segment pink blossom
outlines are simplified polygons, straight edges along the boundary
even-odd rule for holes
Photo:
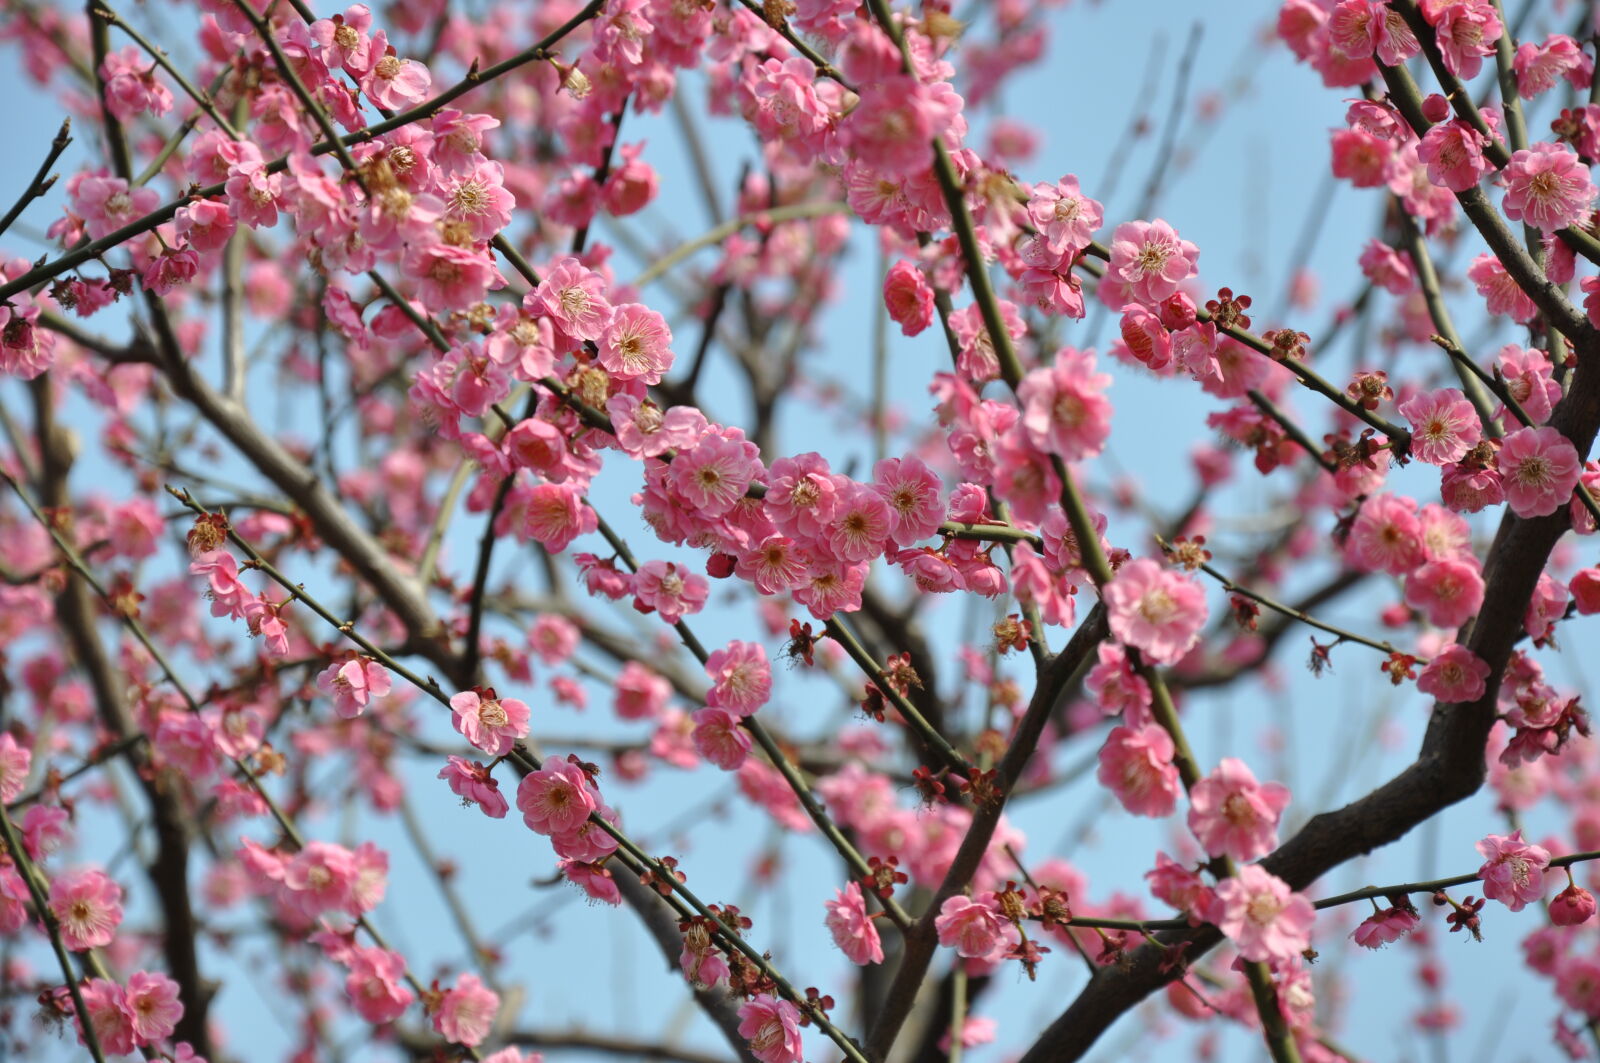
[[[543,768],[524,777],[518,787],[516,804],[529,828],[538,833],[548,835],[571,832],[579,828],[599,806],[598,794],[581,768],[571,761],[551,761]]]
[[[1419,918],[1415,911],[1397,907],[1391,907],[1376,912],[1358,925],[1351,935],[1356,944],[1364,948],[1375,949],[1405,936],[1418,924]]]
[[[624,146],[619,149],[620,163],[614,167],[601,189],[602,202],[607,212],[615,217],[624,217],[638,212],[656,198],[659,182],[656,171],[648,164],[638,159],[644,148],[643,142]]]
[[[364,656],[333,664],[318,675],[318,688],[335,698],[335,710],[342,718],[349,719],[361,716],[373,697],[385,697],[391,692],[391,679],[386,669],[376,661]]]
[[[584,486],[574,481],[561,483],[540,483],[527,490],[524,496],[521,531],[525,537],[537,541],[551,553],[563,552],[578,536],[594,532],[598,526],[598,516],[584,499]]]
[[[772,684],[771,669],[764,649],[760,644],[733,640],[725,648],[714,651],[709,655],[705,667],[714,684],[707,696],[707,705],[729,710],[742,717],[751,715],[769,700]]]
[[[1546,516],[1553,513],[1568,501],[1580,478],[1581,462],[1574,446],[1553,427],[1527,427],[1505,435],[1499,453],[1499,467],[1507,501],[1515,515],[1525,518]]]
[[[658,384],[673,362],[671,331],[662,315],[640,304],[628,303],[615,308],[610,321],[597,341],[600,364],[618,380],[639,380],[648,385]]]
[[[674,491],[691,507],[707,519],[726,515],[743,498],[750,486],[764,472],[757,447],[737,432],[727,435],[709,430],[690,448],[680,451],[669,467],[668,475]]]
[[[100,870],[91,868],[57,875],[50,885],[48,904],[59,925],[63,944],[72,951],[82,951],[110,944],[123,915],[121,903],[122,891],[115,881]]]
[[[32,753],[27,747],[19,744],[9,732],[0,732],[0,802],[10,803],[20,796],[29,776],[32,762]]]
[[[1195,783],[1190,792],[1189,827],[1209,855],[1230,857],[1239,861],[1253,860],[1271,851],[1277,845],[1277,825],[1290,797],[1289,789],[1278,783],[1259,784],[1247,765],[1237,758],[1222,758],[1216,771]]]
[[[124,989],[114,982],[100,978],[89,978],[82,983],[80,990],[89,1023],[103,1052],[112,1055],[124,1055],[132,1053],[136,1047],[133,1021],[127,1010]],[[78,1034],[79,1043],[85,1043],[82,1026],[83,1016],[76,1016],[79,1025]]]
[[[487,988],[477,976],[470,973],[462,973],[458,978],[455,986],[444,992],[438,1011],[433,1016],[433,1027],[452,1042],[470,1047],[481,1043],[488,1035],[492,1027],[500,1002],[498,994]]]
[[[518,699],[497,697],[492,689],[477,688],[456,694],[450,698],[454,728],[474,746],[492,756],[503,756],[511,751],[516,741],[527,736],[529,729],[530,710],[526,704]]]
[[[873,469],[874,487],[887,503],[892,523],[891,538],[897,545],[907,546],[932,536],[941,525],[944,513],[940,479],[924,462],[912,455],[901,458],[885,458],[877,462]]]
[[[1376,239],[1368,241],[1358,261],[1364,276],[1374,284],[1397,296],[1404,296],[1416,287],[1415,267],[1408,252],[1398,250]]]
[[[1548,909],[1551,923],[1557,926],[1573,926],[1583,924],[1593,917],[1596,911],[1596,900],[1590,892],[1574,884],[1571,884],[1551,901]]]
[[[1497,357],[1497,367],[1505,382],[1506,389],[1536,426],[1545,422],[1562,394],[1561,386],[1554,378],[1553,367],[1546,352],[1532,348],[1525,349],[1513,343],[1502,347]],[[1494,416],[1510,420],[1510,412],[1504,404],[1497,404]]]
[[[1567,588],[1547,573],[1541,573],[1528,603],[1523,619],[1524,629],[1537,646],[1548,638],[1555,623],[1564,617],[1568,602]]]
[[[1439,3],[1427,8],[1435,13],[1431,19],[1445,68],[1464,81],[1471,81],[1480,71],[1484,57],[1494,54],[1494,43],[1502,34],[1503,28],[1490,0],[1464,0],[1464,2]]]
[[[767,516],[784,536],[804,540],[818,538],[834,516],[841,483],[830,474],[827,461],[813,451],[791,457],[780,458],[773,462],[769,475],[768,490],[763,502]]]
[[[403,109],[419,102],[426,97],[431,86],[431,74],[425,65],[416,61],[397,57],[388,45],[384,32],[380,30],[374,34],[371,46],[372,54],[378,57],[360,81],[362,91],[379,107],[395,110]]]
[[[1031,370],[1017,386],[1017,396],[1023,411],[1021,423],[1035,446],[1073,462],[1099,454],[1110,432],[1111,405],[1103,393],[1112,380],[1109,376],[1095,371],[1094,351],[1079,351],[1069,347],[1058,351],[1051,367]]]
[[[479,250],[442,243],[413,243],[408,246],[402,261],[403,271],[417,282],[416,297],[428,307],[443,310],[466,310],[482,300],[490,289],[502,286],[504,282],[492,260]]]
[[[1003,945],[1008,924],[1002,915],[991,894],[982,895],[977,899],[963,895],[951,896],[945,900],[934,922],[940,945],[954,948],[959,956],[970,958],[987,958]]]
[[[1404,575],[1426,560],[1421,527],[1414,500],[1389,494],[1380,494],[1368,498],[1363,504],[1351,528],[1346,550],[1353,565],[1367,571],[1382,570],[1394,575]]]
[[[1103,221],[1102,205],[1082,193],[1076,175],[1068,174],[1054,185],[1041,183],[1033,187],[1027,206],[1029,216],[1052,252],[1058,255],[1067,255],[1088,247]]]
[[[895,517],[884,497],[870,485],[848,482],[838,490],[834,516],[823,532],[829,558],[850,564],[868,561],[884,553],[895,525]]]
[[[1434,626],[1442,628],[1457,628],[1475,615],[1483,602],[1485,586],[1475,558],[1441,558],[1423,564],[1406,577],[1405,603],[1423,612]]]
[[[853,880],[841,890],[837,890],[835,899],[824,903],[827,909],[826,924],[834,942],[855,965],[881,964],[885,959],[880,937],[868,913],[860,886]]]
[[[1097,779],[1115,793],[1122,804],[1130,813],[1160,818],[1172,814],[1181,789],[1179,774],[1173,760],[1175,749],[1172,739],[1164,729],[1152,723],[1136,729],[1120,726],[1111,731],[1099,753]]]
[[[437,777],[446,780],[453,792],[462,798],[463,805],[478,805],[490,818],[503,818],[508,811],[507,801],[500,793],[498,783],[482,764],[451,755],[447,757],[447,765],[439,771]]]
[[[1569,582],[1569,591],[1580,615],[1593,615],[1600,612],[1600,567],[1591,567],[1578,571]],[[3,746],[0,746],[0,778],[4,778],[3,759]]]
[[[585,893],[591,903],[598,901],[614,906],[620,905],[622,900],[619,888],[609,870],[602,866],[571,860],[562,860],[559,866],[563,875]]]
[[[1475,846],[1486,862],[1477,871],[1483,882],[1483,893],[1488,899],[1501,901],[1513,912],[1521,910],[1526,904],[1539,900],[1543,894],[1543,872],[1549,865],[1550,853],[1542,847],[1524,842],[1520,830],[1508,836],[1488,835]]]
[[[1467,271],[1467,276],[1474,284],[1479,294],[1484,297],[1490,314],[1508,316],[1519,324],[1531,322],[1537,314],[1537,307],[1494,256],[1485,253],[1476,256]]]
[[[171,110],[173,103],[172,92],[156,78],[157,66],[138,47],[130,45],[116,52],[107,54],[100,67],[100,76],[104,84],[104,98],[107,111],[114,117],[125,122],[145,112],[159,117]]]
[[[400,1017],[416,998],[404,984],[405,964],[403,958],[392,951],[371,947],[353,949],[347,960],[349,970],[345,984],[346,991],[358,1015],[364,1020],[375,1025],[392,1022]]]
[[[766,994],[759,994],[739,1007],[739,1034],[747,1040],[752,1055],[762,1063],[801,1063],[803,1051],[803,1042],[799,1024],[800,1012],[790,1002]]]
[[[1144,878],[1149,882],[1152,895],[1186,914],[1192,926],[1198,925],[1214,901],[1214,892],[1197,872],[1178,864],[1164,853],[1157,852],[1155,868],[1145,874]]]
[[[1435,655],[1417,678],[1418,690],[1446,704],[1475,702],[1484,695],[1491,670],[1488,664],[1466,647],[1458,644],[1453,644]]]
[[[306,914],[313,917],[327,911],[348,911],[353,905],[357,865],[354,854],[343,846],[313,840],[283,866],[283,884],[290,892],[294,903]]]
[[[1519,95],[1525,99],[1531,99],[1553,88],[1558,78],[1565,77],[1576,91],[1588,91],[1594,72],[1594,60],[1584,52],[1573,38],[1564,34],[1550,34],[1543,45],[1537,45],[1530,41],[1524,41],[1517,49],[1513,62]]]
[[[1454,119],[1431,126],[1424,134],[1417,148],[1417,158],[1425,165],[1428,181],[1454,192],[1463,192],[1476,186],[1483,175],[1493,170],[1493,165],[1483,153],[1487,142],[1483,134],[1464,120]]]
[[[1591,180],[1588,169],[1569,148],[1561,144],[1541,142],[1514,153],[1502,172],[1506,182],[1504,209],[1506,216],[1547,232],[1577,224],[1587,219],[1593,201],[1599,192]]]
[[[674,624],[684,616],[700,612],[709,594],[709,586],[703,578],[683,570],[673,563],[653,559],[640,566],[634,580],[634,608],[642,612],[657,611],[664,622]]]
[[[1134,670],[1125,651],[1111,641],[1102,641],[1097,648],[1097,662],[1085,679],[1085,686],[1105,715],[1123,714],[1127,725],[1137,727],[1149,722],[1148,710],[1152,700],[1152,694],[1148,682]]]
[[[1441,466],[1458,461],[1482,439],[1481,424],[1472,405],[1457,388],[1447,388],[1431,392],[1419,393],[1400,405],[1399,412],[1406,417],[1412,429],[1413,455],[1421,461]]]
[[[613,680],[615,711],[620,719],[652,719],[659,715],[665,707],[671,692],[671,683],[636,661],[628,661]]]
[[[1195,583],[1149,559],[1139,559],[1124,564],[1103,590],[1111,630],[1118,639],[1141,650],[1152,663],[1169,664],[1178,661],[1197,643],[1207,615],[1204,591]]]
[[[1153,307],[1177,291],[1180,283],[1197,272],[1195,265],[1199,252],[1194,244],[1180,239],[1176,231],[1162,219],[1153,222],[1131,221],[1118,226],[1113,235],[1109,272],[1126,284],[1130,297]]]
[[[176,1024],[184,1014],[184,1007],[179,998],[179,988],[176,982],[166,975],[139,970],[129,977],[124,998],[124,1007],[129,1016],[136,1044],[143,1045],[158,1043],[171,1036]]]
[[[1293,963],[1310,944],[1310,932],[1315,920],[1313,904],[1303,895],[1292,892],[1288,884],[1255,863],[1239,867],[1236,875],[1220,882],[1216,888],[1216,905],[1209,918],[1235,945],[1241,957],[1250,961],[1266,961],[1276,964]]]
[[[700,756],[724,771],[736,771],[744,764],[752,743],[751,735],[740,725],[740,717],[724,709],[709,707],[697,711],[691,715],[694,726],[692,738],[695,749]]]
[[[932,322],[935,312],[935,295],[922,270],[910,262],[902,259],[895,262],[886,273],[883,288],[883,296],[889,316],[901,329],[905,336],[917,336]]]

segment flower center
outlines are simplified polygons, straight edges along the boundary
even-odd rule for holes
[[[1138,609],[1141,616],[1150,624],[1159,626],[1170,622],[1178,613],[1178,605],[1165,589],[1156,588],[1147,592],[1141,599]]]
[[[1260,893],[1252,897],[1247,906],[1246,913],[1251,922],[1264,927],[1273,920],[1283,910],[1283,904],[1269,893]]]
[[[479,718],[482,723],[491,727],[502,727],[508,722],[508,715],[498,700],[482,702],[479,709]]]

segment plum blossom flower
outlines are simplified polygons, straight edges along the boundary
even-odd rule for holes
[[[1152,722],[1136,730],[1123,725],[1113,729],[1099,752],[1098,780],[1115,793],[1125,808],[1131,813],[1159,818],[1172,814],[1181,788],[1179,774],[1173,760],[1175,749],[1172,739],[1164,729]]]
[[[1095,352],[1061,348],[1051,366],[1035,369],[1026,374],[1016,389],[1023,412],[1020,422],[1034,446],[1057,455],[1070,463],[1099,454],[1110,432],[1111,404],[1102,393],[1112,380],[1109,375],[1095,372]]]
[[[59,925],[63,944],[72,951],[82,951],[111,944],[115,930],[122,920],[122,890],[113,879],[100,870],[91,868],[57,875],[51,883],[48,904]]]
[[[1591,893],[1573,883],[1555,897],[1549,906],[1550,921],[1557,926],[1574,926],[1587,922],[1596,913],[1596,901]]]
[[[1444,66],[1453,74],[1465,81],[1474,79],[1481,69],[1483,57],[1494,54],[1494,44],[1503,33],[1503,26],[1489,0],[1461,0],[1461,2],[1435,4],[1429,9],[1434,13],[1431,19]]]
[[[1483,601],[1485,586],[1475,558],[1441,558],[1425,563],[1406,577],[1405,603],[1424,612],[1430,624],[1442,628],[1457,628],[1476,614]]]
[[[1154,222],[1130,221],[1118,226],[1113,235],[1109,273],[1122,281],[1131,297],[1150,306],[1155,306],[1178,291],[1180,283],[1195,274],[1199,250],[1193,243],[1180,239],[1176,231],[1165,221],[1158,219]]]
[[[1364,948],[1375,949],[1398,939],[1411,931],[1420,922],[1416,911],[1398,907],[1391,907],[1377,911],[1357,926],[1351,935],[1356,944]]]
[[[1369,497],[1362,505],[1347,540],[1347,550],[1354,565],[1368,571],[1382,570],[1394,575],[1404,575],[1427,559],[1414,500],[1385,493]]]
[[[399,58],[388,44],[384,32],[380,30],[374,34],[371,46],[372,54],[379,56],[360,81],[361,90],[378,106],[392,110],[400,110],[419,102],[426,97],[431,86],[431,74],[425,64],[412,60]]]
[[[770,696],[772,685],[771,668],[764,649],[760,644],[734,640],[725,647],[712,652],[707,659],[705,667],[714,684],[707,697],[707,705],[728,710],[740,716],[749,716],[766,703]]]
[[[618,380],[639,380],[648,385],[657,385],[673,363],[671,331],[662,315],[640,304],[628,303],[615,308],[610,321],[597,342],[600,364]]]
[[[470,1047],[479,1044],[488,1036],[500,1004],[499,995],[487,988],[475,974],[463,973],[458,978],[455,986],[444,992],[439,1008],[433,1018],[434,1028],[453,1042]]]
[[[499,790],[498,783],[484,765],[451,755],[447,757],[447,765],[439,771],[437,777],[446,780],[452,791],[463,799],[463,805],[477,804],[490,818],[503,818],[510,808]]]
[[[803,1042],[799,1024],[800,1014],[797,1008],[787,1000],[779,999],[767,994],[759,994],[738,1008],[740,1023],[737,1032],[748,1041],[751,1053],[762,1063],[800,1063],[803,1053]]]
[[[1483,152],[1488,140],[1476,128],[1460,118],[1438,123],[1428,129],[1417,148],[1417,157],[1426,167],[1427,178],[1433,184],[1455,192],[1463,192],[1476,186],[1482,176],[1495,168]]]
[[[10,733],[0,733],[0,802],[10,803],[20,796],[30,773],[32,754],[28,748],[18,743]]]
[[[1137,559],[1123,565],[1103,591],[1109,614],[1108,619],[1112,632],[1121,642],[1139,648],[1152,663],[1169,664],[1181,659],[1197,643],[1207,615],[1204,591],[1195,583],[1149,559]]]
[[[639,567],[634,580],[635,608],[641,612],[656,611],[665,623],[674,624],[684,616],[699,612],[709,595],[709,586],[703,578],[681,569],[675,563],[656,560],[646,562]]]
[[[415,999],[411,991],[404,985],[405,963],[402,957],[389,950],[372,947],[359,947],[352,950],[346,961],[349,969],[345,984],[346,991],[357,1013],[363,1020],[376,1025],[391,1022],[400,1017]]]
[[[1247,765],[1235,758],[1222,758],[1215,772],[1194,784],[1191,790],[1188,825],[1208,854],[1227,856],[1240,861],[1253,860],[1271,851],[1277,845],[1277,825],[1290,797],[1288,788],[1278,783],[1259,784]]]
[[[1485,897],[1503,902],[1512,912],[1521,910],[1526,904],[1539,900],[1543,894],[1543,872],[1549,866],[1550,853],[1541,846],[1525,843],[1519,830],[1508,836],[1488,835],[1475,846],[1486,862],[1478,870]]]
[[[1424,462],[1441,466],[1459,461],[1482,438],[1481,425],[1474,408],[1459,389],[1447,388],[1415,395],[1397,408],[1406,417],[1412,429],[1413,456]]]
[[[1157,852],[1155,868],[1145,874],[1144,878],[1149,882],[1152,895],[1186,914],[1192,926],[1198,925],[1214,901],[1214,892],[1196,870],[1184,867],[1162,852]]]
[[[985,958],[995,952],[1004,942],[1008,925],[991,893],[976,899],[963,895],[952,896],[945,900],[934,922],[940,945],[955,948],[958,955],[967,958]]]
[[[1502,441],[1498,462],[1507,501],[1515,515],[1524,518],[1548,516],[1568,501],[1581,476],[1582,464],[1574,445],[1552,427],[1527,427],[1508,434]]]
[[[167,975],[139,970],[129,977],[124,997],[124,1007],[129,1016],[136,1044],[143,1045],[156,1043],[170,1037],[184,1012],[177,983]]]
[[[454,726],[472,745],[492,756],[501,756],[510,752],[516,741],[529,734],[530,711],[526,703],[514,698],[498,698],[492,688],[477,688],[453,695],[450,700]]]
[[[891,539],[899,546],[908,546],[934,534],[942,523],[944,508],[941,499],[939,478],[924,462],[914,456],[900,458],[883,458],[873,467],[874,487],[887,503],[892,521]]]
[[[902,259],[895,262],[887,272],[883,287],[883,297],[890,319],[899,325],[905,336],[917,336],[931,324],[935,313],[935,299],[934,292],[922,270],[910,262]]]
[[[1488,664],[1465,646],[1453,644],[1435,655],[1419,676],[1417,682],[1419,691],[1447,704],[1474,702],[1483,696],[1491,670]]]
[[[752,744],[752,737],[740,724],[741,717],[721,708],[707,707],[692,714],[693,725],[692,740],[696,751],[705,759],[724,771],[736,771],[744,764]]]
[[[1585,220],[1599,191],[1590,178],[1588,169],[1566,145],[1541,142],[1514,153],[1502,172],[1506,182],[1504,208],[1506,216],[1546,232],[1562,229]]]
[[[335,710],[342,718],[351,719],[359,716],[365,711],[373,697],[385,697],[391,692],[392,682],[387,670],[376,661],[364,656],[339,663],[332,664],[318,676],[318,688],[335,698]]]
[[[866,910],[864,898],[859,884],[852,881],[841,890],[837,890],[835,899],[824,903],[827,909],[826,924],[835,943],[854,964],[861,965],[883,963],[884,955],[879,934]]]
[[[80,990],[89,1023],[103,1052],[114,1055],[127,1055],[136,1049],[133,1021],[126,1007],[125,991],[121,986],[107,979],[91,978],[83,983]],[[80,1043],[85,1043],[80,1015],[78,1035]]]
[[[1537,315],[1537,307],[1505,269],[1495,256],[1484,253],[1476,256],[1467,271],[1467,276],[1474,284],[1479,294],[1485,298],[1487,309],[1492,316],[1508,316],[1519,324],[1527,324]]]
[[[1223,880],[1216,886],[1216,900],[1210,920],[1234,943],[1241,957],[1249,961],[1267,961],[1278,965],[1293,962],[1310,945],[1310,932],[1315,920],[1314,906],[1304,895],[1292,892],[1288,884],[1256,864],[1246,864],[1232,877]]]
[[[544,835],[563,834],[578,829],[599,806],[599,796],[581,767],[570,761],[552,761],[543,768],[524,777],[518,787],[516,805],[530,829]]]

